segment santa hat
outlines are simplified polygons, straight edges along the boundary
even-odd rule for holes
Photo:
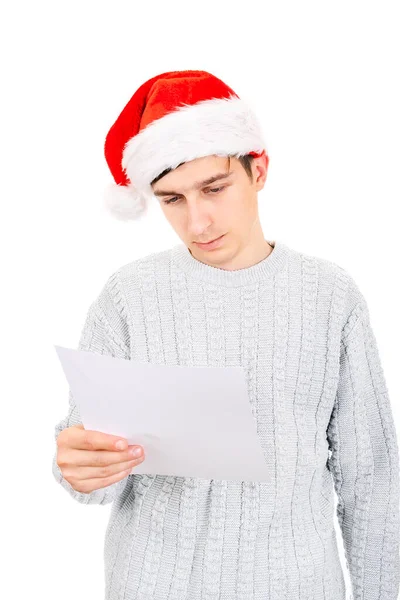
[[[257,119],[251,110],[228,85],[215,76],[205,71],[195,70],[185,70],[161,73],[142,84],[127,103],[107,134],[104,147],[105,157],[114,180],[106,189],[104,201],[107,209],[113,216],[122,220],[137,219],[147,211],[149,201],[153,196],[151,182],[167,168],[173,169],[182,163],[201,157],[212,155],[226,156],[230,155],[238,157],[247,154],[259,156],[266,152],[266,146]]]

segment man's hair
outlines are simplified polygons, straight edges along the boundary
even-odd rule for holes
[[[246,172],[251,182],[253,181],[253,177],[251,165],[254,158],[251,154],[247,154],[242,156],[238,157],[238,159],[242,165]],[[173,169],[169,168],[160,173],[153,181],[152,179],[151,186]],[[230,168],[230,160],[231,156],[228,154],[229,164],[228,171]],[[180,163],[176,168],[180,166],[185,163]]]

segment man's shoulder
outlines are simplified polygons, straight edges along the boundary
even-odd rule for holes
[[[358,307],[366,306],[366,301],[363,290],[351,270],[339,262],[334,260],[311,253],[295,251],[299,258],[302,264],[301,268],[304,276],[308,274],[314,273],[318,285],[319,293],[325,293],[337,302],[342,305],[342,309],[346,319]]]
[[[172,248],[168,248],[163,250],[152,252],[134,259],[120,266],[117,270],[118,277],[122,280],[134,278],[140,271],[142,275],[148,270],[150,275],[155,269],[158,271],[168,267],[170,259]]]
[[[351,273],[340,263],[326,257],[323,257],[317,254],[304,251],[297,249],[292,249],[292,253],[302,265],[302,269],[308,268],[309,269],[313,269],[318,273],[319,277],[325,276],[329,278],[340,279],[345,282],[349,283],[352,278]]]

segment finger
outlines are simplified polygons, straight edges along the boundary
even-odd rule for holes
[[[106,478],[96,478],[84,480],[77,482],[71,483],[72,487],[77,491],[84,493],[89,493],[95,490],[100,489],[106,487],[123,479],[129,476],[131,468]]]
[[[105,450],[117,452],[128,449],[128,441],[120,436],[116,436],[93,430],[86,430],[79,425],[77,426],[73,426],[62,431],[58,437],[58,443],[60,446],[64,445],[73,448],[84,450]],[[122,444],[122,447],[117,447],[117,444]]]
[[[94,451],[88,451],[71,448],[73,449],[68,448],[68,451],[63,452],[61,448],[59,451],[59,460],[63,465],[86,466],[100,467],[112,464],[118,464],[138,458],[144,454],[143,448],[139,446],[129,446],[128,450],[117,452],[113,452],[100,450]],[[134,456],[131,451],[137,448],[141,451],[140,456]]]
[[[143,462],[144,457],[141,458],[122,462],[123,463],[112,464],[100,467],[87,466],[79,467],[65,467],[62,472],[64,477],[70,481],[76,482],[80,485],[83,481],[94,479],[106,479],[127,470],[131,471],[134,467]],[[79,477],[76,476],[77,472],[79,473]]]

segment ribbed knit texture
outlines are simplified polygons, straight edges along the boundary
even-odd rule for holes
[[[345,600],[345,586],[334,525],[334,494],[337,490],[337,511],[354,600],[397,600],[400,580],[399,456],[397,439],[388,393],[365,298],[350,274],[336,263],[292,249],[280,241],[270,241],[274,248],[268,257],[249,268],[232,271],[215,268],[194,258],[183,244],[130,262],[111,275],[90,307],[78,347],[96,353],[157,364],[191,366],[241,366],[245,369],[249,400],[272,483],[230,481],[159,475],[133,474],[115,484],[88,494],[76,492],[63,477],[53,456],[53,474],[74,499],[85,504],[113,504],[105,538],[105,600]],[[82,422],[70,391],[68,415],[55,427],[55,438],[63,428]]]

